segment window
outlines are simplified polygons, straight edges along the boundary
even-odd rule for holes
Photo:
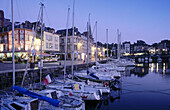
[[[4,36],[2,36],[1,43],[5,43],[4,38]]]
[[[49,48],[52,49],[53,48],[53,44],[51,43],[49,43]]]
[[[61,43],[64,43],[64,39],[61,39]]]
[[[53,40],[51,35],[51,42]]]
[[[16,33],[15,35],[15,41],[19,40],[18,39],[18,35]]]
[[[26,37],[26,41],[29,41],[29,35],[27,33]]]
[[[24,50],[24,43],[21,42],[20,47],[21,45],[21,50]]]
[[[71,46],[66,47],[68,48],[68,51],[71,51]]]
[[[7,50],[7,45],[2,45],[4,46],[4,50]]]
[[[80,42],[80,40],[79,38],[77,42]]]
[[[74,45],[74,50],[77,50],[77,45]]]
[[[22,33],[20,36],[20,40],[24,40],[24,35]]]
[[[49,41],[52,41],[52,37],[53,36],[49,35]]]
[[[77,41],[76,37],[74,40],[74,43],[78,42]]]
[[[58,37],[55,37],[55,41],[58,42]]]
[[[70,43],[70,39],[69,37],[67,42]]]
[[[48,35],[46,35],[46,40],[48,40]]]
[[[64,46],[61,46],[60,50],[61,48],[61,52],[64,52]]]
[[[46,43],[46,48],[48,48],[48,43]]]
[[[58,44],[55,44],[55,49],[58,49]]]

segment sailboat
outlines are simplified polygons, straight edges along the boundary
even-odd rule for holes
[[[87,82],[86,86],[89,88],[92,88],[89,86],[91,86],[95,89],[99,89],[103,92],[101,93],[110,93],[110,89],[111,88],[105,86],[105,84],[108,86],[109,81],[111,81],[110,75],[109,77],[103,76],[105,77],[97,75],[96,76],[96,72],[94,73],[93,71],[91,74],[91,68],[90,70],[88,66],[89,52],[88,50],[89,46],[89,40],[90,32],[89,34],[90,28],[89,29],[90,25],[90,16],[89,14],[89,19],[87,28],[88,32],[87,43],[87,70],[83,70],[76,73],[75,72],[75,76],[73,76],[77,79],[79,79],[80,77],[80,79],[85,81]],[[97,60],[97,21],[96,24],[96,66],[95,64],[96,68],[98,63]],[[90,84],[88,83],[89,81],[90,83]],[[96,70],[95,68],[94,70]],[[105,83],[107,82],[107,84]],[[104,86],[103,84],[104,82]]]
[[[73,97],[74,96],[77,96],[75,97],[82,98],[84,100],[101,100],[102,98],[101,94],[102,94],[100,90],[98,89],[91,90],[93,89],[89,90],[91,91],[87,90],[86,91],[86,87],[84,83],[85,82],[78,82],[74,80],[73,79],[74,77],[72,77],[72,81],[65,78],[66,70],[66,65],[64,67],[64,82],[61,80],[56,79],[58,80],[56,80],[52,83],[46,86],[46,87],[50,89],[50,88],[52,89],[59,90],[67,94],[71,93]],[[73,66],[74,55],[73,52],[74,48],[73,47],[74,47],[73,42],[74,44],[74,12],[75,0],[74,0],[73,5],[73,14],[72,29],[72,69],[71,73],[72,71],[72,76],[73,76],[74,76]],[[65,44],[66,42],[65,51],[65,60],[66,61],[67,50],[67,43],[68,27],[68,20],[67,20],[66,31],[66,40]],[[68,9],[68,14],[69,15],[69,10]],[[70,17],[68,16],[67,19],[69,18]],[[67,64],[65,63],[67,62],[64,63]]]
[[[108,82],[114,79],[114,75],[115,76],[117,72],[116,71],[112,71],[112,73],[110,70],[114,68],[112,68],[111,67],[107,64],[99,64],[96,60],[96,65],[93,65],[91,69],[90,68],[90,73],[92,73],[86,76],[85,77],[85,73],[83,71],[79,73],[78,77],[82,78],[84,78],[88,79],[92,81],[101,82]],[[107,44],[107,62],[108,60],[108,29],[106,30]],[[108,70],[108,67],[110,67],[109,71],[105,71],[107,70],[106,69]],[[81,77],[80,74],[80,73],[84,75]],[[96,51],[96,56],[97,54],[97,50]],[[89,72],[88,69],[86,70]],[[96,48],[97,49],[97,45]],[[88,66],[86,67],[88,68]],[[97,38],[96,39],[97,41]],[[96,58],[97,60],[97,57]]]
[[[28,97],[22,96],[16,96],[14,92],[13,95],[6,93],[6,94],[0,97],[1,98],[0,105],[1,105],[0,108],[2,110],[16,110],[21,109],[28,110],[32,110],[34,109],[39,110],[39,100],[35,98]],[[14,53],[15,55],[14,48],[14,5],[13,0],[11,0],[12,16],[12,47],[13,57],[12,55],[13,59],[13,87],[15,87],[15,66]]]
[[[91,85],[96,86],[93,88],[100,88],[102,91],[102,93],[110,93],[110,88],[113,89],[118,89],[114,86],[119,85],[120,81],[118,80],[121,76],[119,72],[118,73],[116,69],[112,64],[106,63],[108,64],[99,64],[96,60],[96,65],[93,65],[92,68],[91,68],[87,69],[88,74],[87,76],[86,70],[82,70],[82,71],[76,73],[76,77],[77,77],[83,80],[87,80],[90,84]],[[107,40],[107,44],[108,42],[108,28],[106,31]],[[108,60],[108,54],[107,55],[107,62]],[[107,46],[107,51],[108,49],[108,45]],[[108,51],[106,52],[108,53]],[[86,67],[88,68],[88,66]],[[97,49],[97,46],[96,47]]]

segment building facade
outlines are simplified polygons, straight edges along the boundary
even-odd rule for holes
[[[33,52],[33,50],[37,58],[40,54],[41,46],[40,28],[37,29],[36,32],[32,30],[32,29],[36,23],[30,23],[29,21],[25,21],[27,22],[15,25],[14,34],[14,44],[15,56],[19,58],[28,58],[28,53]],[[48,28],[45,27],[43,30],[42,49],[43,53],[47,53],[54,54],[60,51],[59,42],[59,35],[56,34],[54,29]],[[3,58],[4,56],[7,57],[12,57],[12,28],[11,26],[7,26],[0,29],[0,57]],[[31,48],[31,44],[33,44],[33,48]],[[34,40],[33,42],[33,38],[34,36]]]
[[[70,59],[71,61],[72,56],[72,52],[75,53],[73,55],[74,60],[86,60],[87,58],[87,34],[88,36],[87,32],[85,32],[81,34],[78,30],[79,29],[75,27],[74,30],[74,38],[73,43],[74,47],[72,51],[72,47],[72,28],[68,29],[67,45],[67,59]],[[66,38],[66,29],[62,29],[64,30],[59,30],[55,33],[60,34],[60,46],[63,59],[64,59],[65,50]],[[94,41],[94,40],[91,36],[89,39],[89,61],[93,56],[92,51],[93,51],[92,49]]]
[[[122,54],[125,56],[129,56],[130,54],[131,47],[130,49],[131,43],[129,42],[123,42],[122,45],[122,52],[123,50]]]
[[[60,48],[59,43],[59,35],[56,34],[51,32],[44,31],[43,34],[43,39],[42,48],[43,52],[49,53],[50,54],[54,54],[58,52],[59,52]]]

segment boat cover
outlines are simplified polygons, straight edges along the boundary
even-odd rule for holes
[[[96,79],[99,79],[99,76],[98,78],[95,74],[94,76],[94,73],[90,73],[90,76]]]
[[[20,93],[23,94],[25,94],[33,98],[39,98],[37,99],[42,100],[46,101],[52,105],[58,107],[60,102],[59,100],[54,99],[44,96],[38,94],[30,91],[18,86],[13,86],[11,90],[13,91],[16,90]]]

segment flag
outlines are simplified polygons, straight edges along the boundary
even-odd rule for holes
[[[51,78],[49,74],[43,79],[43,81],[46,85],[50,83],[51,83]]]

